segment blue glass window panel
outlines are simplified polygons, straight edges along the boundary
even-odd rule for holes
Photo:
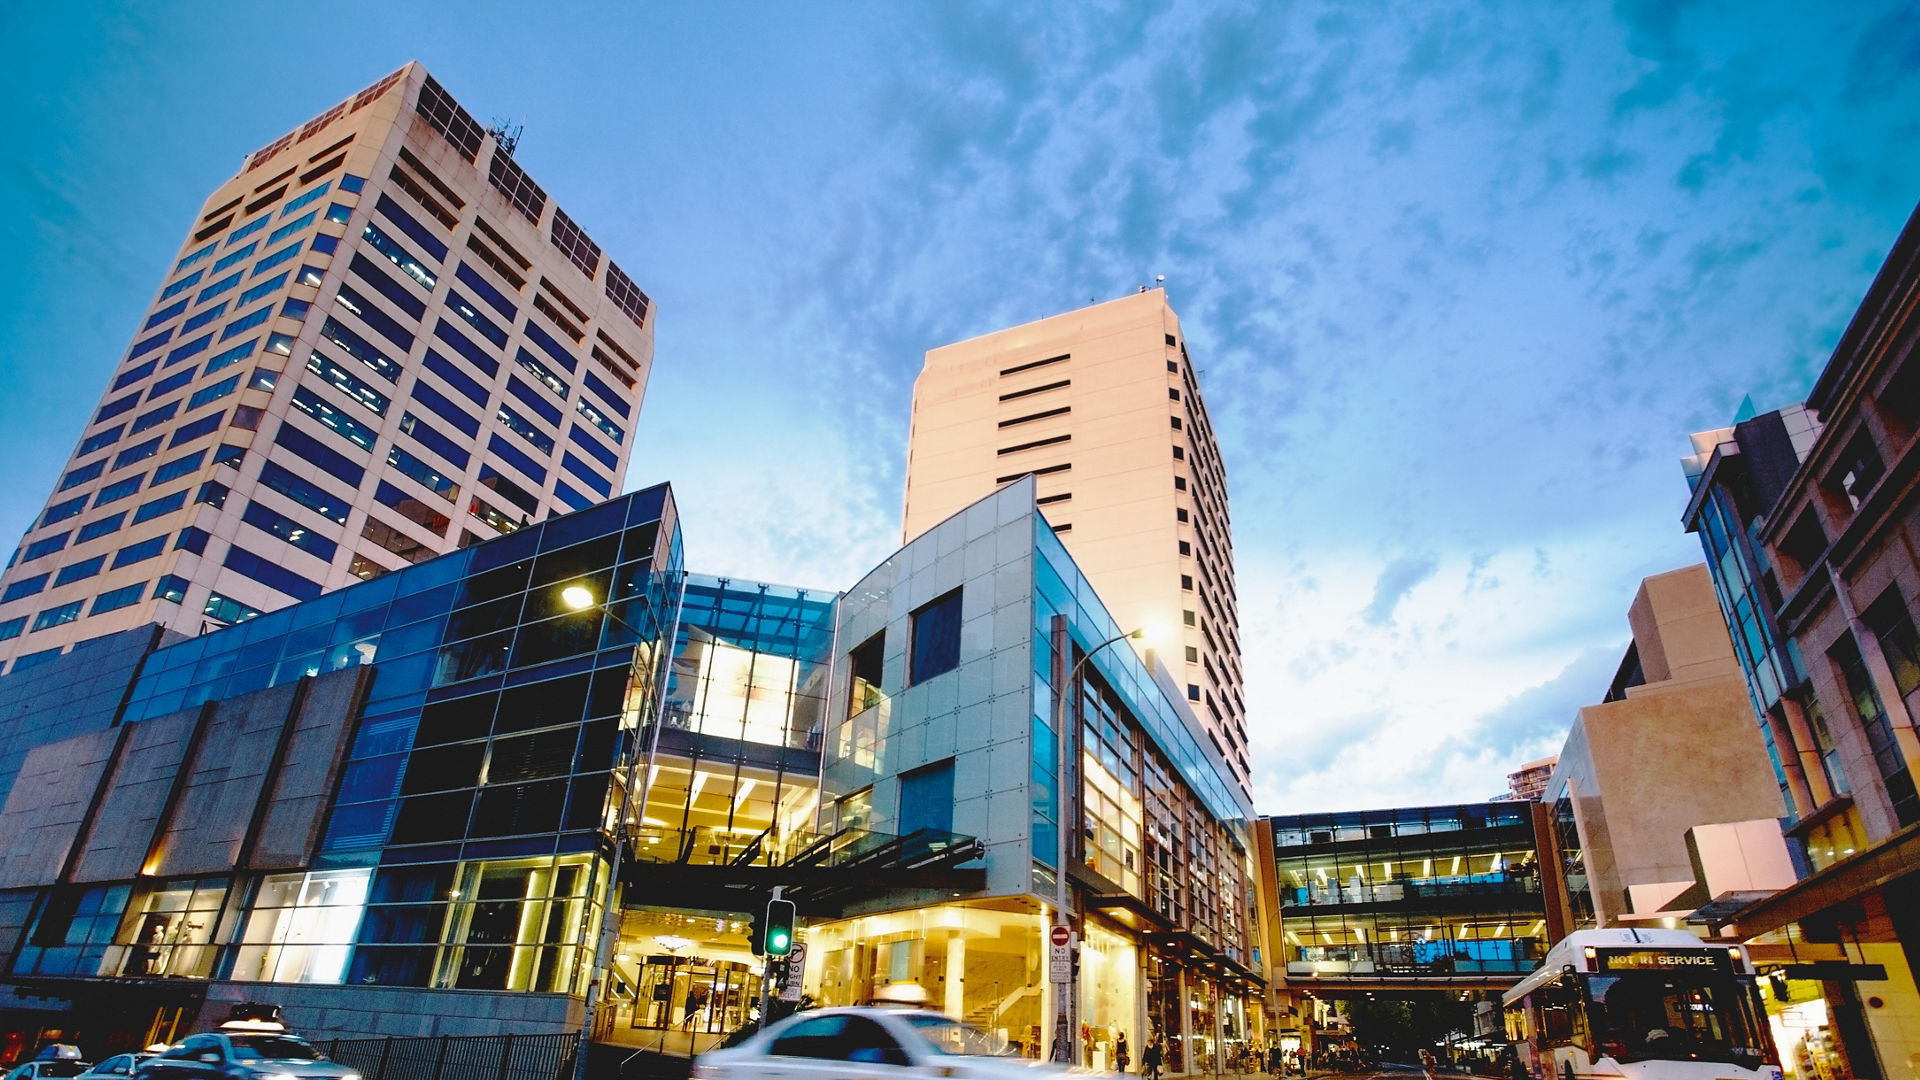
[[[215,480],[209,480],[202,484],[196,502],[217,507],[223,507],[231,490],[227,485]]]
[[[437,283],[437,273],[398,241],[380,229],[371,221],[363,227],[362,236],[369,246],[384,257],[415,283],[430,293]]]
[[[211,374],[248,358],[258,343],[258,338],[228,349],[210,358],[200,372],[203,375]]]
[[[312,306],[309,302],[295,298],[287,298],[281,306],[281,316],[290,318],[304,320],[310,311]]]
[[[266,243],[270,246],[304,229],[313,223],[317,218],[319,211],[315,210],[304,215],[275,229],[268,237]]]
[[[298,254],[302,245],[297,241],[268,255],[254,264],[248,276],[257,277],[290,260]]]
[[[585,375],[586,386],[612,409],[625,419],[631,420],[630,406],[626,399],[617,393],[589,370]]]
[[[556,482],[554,492],[557,497],[574,510],[583,510],[595,505],[593,500],[569,487],[562,479]]]
[[[378,415],[384,416],[390,402],[388,396],[365,382],[320,352],[316,351],[311,353],[306,367]]]
[[[429,348],[423,361],[423,366],[443,379],[457,391],[482,406],[488,402],[489,391],[474,378],[464,372],[456,365]]]
[[[568,436],[570,441],[584,450],[611,470],[618,468],[618,456],[587,435],[576,425],[568,428]]]
[[[121,548],[115,555],[113,566],[116,569],[158,556],[164,551],[168,537],[164,534]]]
[[[425,462],[398,446],[390,446],[388,461],[397,471],[419,483],[435,494],[451,502],[457,498],[458,488],[453,480],[441,474]]]
[[[135,434],[164,423],[171,419],[179,411],[180,401],[174,400],[142,414],[134,420],[129,430],[129,434]]]
[[[274,562],[235,546],[229,549],[224,560],[224,566],[298,600],[310,600],[320,595],[321,587],[318,583],[284,568]]]
[[[104,471],[107,461],[103,458],[88,465],[74,469],[65,474],[57,490],[63,491],[98,478]]]
[[[155,486],[196,471],[205,457],[206,451],[202,450],[174,459],[156,469],[150,482]]]
[[[490,377],[497,374],[500,362],[443,319],[437,321],[435,336],[447,344],[471,363]]]
[[[130,496],[140,491],[145,476],[135,476],[100,488],[93,505],[98,507]]]
[[[190,253],[178,262],[175,269],[176,273],[211,255],[220,242],[216,240],[195,251]]]
[[[195,304],[203,303],[230,290],[240,284],[244,271],[236,271],[227,277],[214,281],[199,293],[195,298]]]
[[[230,248],[236,243],[266,227],[271,220],[273,215],[269,212],[235,230],[225,241],[226,245]]]
[[[95,576],[102,570],[107,555],[103,554],[65,566],[56,575],[52,584],[58,587]]]
[[[526,349],[518,349],[517,360],[521,367],[531,374],[564,400],[568,396],[570,387]]]
[[[292,336],[277,331],[269,334],[266,340],[265,351],[283,356],[291,356],[294,340]]]
[[[379,310],[353,289],[342,283],[336,295],[340,305],[358,317],[376,332],[400,347],[402,352],[410,351],[415,341],[415,335],[385,313]]]
[[[561,420],[561,413],[559,409],[515,375],[510,375],[507,388],[510,393],[538,415],[557,428]]]
[[[40,524],[46,525],[69,519],[84,511],[89,496],[83,495],[66,501],[49,505]]]
[[[192,411],[206,404],[231,394],[239,387],[240,375],[235,375],[225,380],[205,387],[193,394],[188,403],[187,410]]]
[[[211,272],[217,274],[251,256],[258,248],[260,242],[256,241],[246,245],[223,256],[212,266]],[[263,223],[267,219],[263,217],[259,223]]]
[[[318,234],[313,239],[310,246],[310,251],[332,254],[338,249],[339,238],[329,234]],[[314,266],[302,267],[300,283],[304,284],[317,285],[323,273]]]
[[[335,477],[357,488],[364,478],[365,469],[307,433],[283,421],[275,437],[276,443]]]
[[[144,379],[154,371],[158,363],[158,357],[128,370],[118,377],[112,385],[110,392],[118,391],[129,385]]]
[[[204,275],[205,270],[196,270],[193,274],[181,279],[166,287],[160,294],[159,300],[167,300],[191,288],[199,282]]]
[[[208,333],[196,339],[187,342],[176,347],[168,353],[166,360],[167,367],[196,355],[206,350],[212,344],[212,334]]]
[[[577,370],[578,361],[569,351],[530,318],[525,324],[524,329],[527,337],[538,345],[570,373]]]
[[[498,494],[529,514],[537,512],[539,507],[538,496],[490,465],[483,465],[479,474],[479,485]]]
[[[86,524],[78,532],[78,542],[85,542],[98,537],[110,534],[120,529],[126,517],[126,511],[121,511]]]
[[[303,385],[296,388],[292,401],[295,406],[331,430],[365,449],[371,450],[378,436],[375,430],[354,420],[308,387]]]
[[[403,413],[400,430],[440,455],[459,469],[465,469],[470,461],[470,453],[453,440],[446,437],[424,421],[410,413]]]
[[[179,533],[175,546],[176,550],[186,550],[195,554],[203,554],[208,543],[211,538],[211,534],[197,527],[187,527]]]
[[[222,444],[218,449],[213,462],[218,465],[229,465],[237,468],[244,459],[247,447],[227,444]]]
[[[169,328],[138,342],[130,349],[127,359],[131,360],[161,347],[167,343],[173,336],[173,329]]]
[[[503,403],[497,407],[496,416],[499,422],[520,437],[524,439],[545,455],[551,455],[556,445],[553,437]]]
[[[225,412],[217,412],[185,424],[175,430],[169,442],[169,447],[176,447],[211,433],[219,428]]]
[[[340,189],[344,192],[357,193],[361,191],[365,182],[365,178],[349,174],[344,174],[340,179]]]
[[[141,395],[136,392],[125,397],[109,402],[101,407],[94,418],[93,423],[97,424],[129,411],[139,403]]]
[[[619,444],[624,443],[624,429],[614,423],[591,404],[588,398],[584,395],[574,401],[577,414],[578,413],[596,428]]]
[[[429,253],[437,261],[444,261],[448,250],[447,245],[387,195],[382,193],[376,203],[376,210]]]
[[[351,502],[350,498],[335,495],[323,488],[296,475],[272,461],[264,462],[260,479],[262,484],[304,506],[339,524],[345,523]]]
[[[143,331],[152,329],[156,326],[169,320],[182,313],[187,308],[187,301],[183,299],[167,307],[156,312],[148,319],[143,327]]]
[[[148,501],[136,509],[132,519],[133,523],[137,524],[180,509],[185,505],[188,491],[182,490],[172,494]]]
[[[544,485],[547,477],[546,469],[533,461],[530,457],[506,441],[499,434],[492,434],[489,440],[489,451],[537,483]]]
[[[181,328],[181,333],[190,334],[214,321],[224,314],[229,305],[225,300],[196,314],[185,322]]]
[[[949,834],[953,829],[954,767],[952,760],[904,774],[900,779],[900,804],[897,835],[905,836],[922,829]]]
[[[399,511],[410,520],[430,529],[437,535],[443,534],[449,520],[446,515],[427,507],[415,496],[383,480],[378,482],[375,494],[376,501]],[[422,513],[434,515],[432,522],[418,520]]]
[[[183,600],[190,583],[183,578],[175,575],[167,575],[156,583],[154,598],[169,600],[177,603]]]
[[[401,371],[400,365],[387,357],[364,338],[332,318],[327,318],[322,327],[322,337],[334,343],[356,359],[390,382],[397,382]]]
[[[332,186],[332,181],[327,181],[312,189],[303,193],[287,203],[280,212],[280,217],[284,219],[306,206],[325,196]]]
[[[223,342],[264,323],[273,316],[273,309],[270,305],[261,308],[227,325],[221,333],[220,338]]]
[[[90,614],[95,615],[131,606],[138,603],[144,598],[147,583],[140,582],[99,594],[94,600]]]
[[[149,401],[161,398],[172,392],[185,386],[197,377],[196,369],[189,367],[155,383],[148,391],[147,397]]]
[[[335,542],[317,534],[301,523],[255,502],[249,503],[244,511],[242,521],[322,560],[331,561],[337,550]]]
[[[331,203],[326,214],[327,220],[334,223],[345,224],[351,219],[352,208],[346,204],[338,203]]]
[[[419,320],[425,312],[425,302],[407,286],[395,281],[363,254],[356,253],[350,262],[350,269],[354,274],[414,320]]]
[[[145,442],[124,449],[114,458],[112,468],[116,470],[126,465],[141,461],[156,455],[160,451],[161,437],[156,437]]]
[[[0,593],[0,603],[12,601],[37,594],[44,589],[51,574],[43,573],[37,576],[21,579],[8,586],[4,593]]]
[[[417,379],[412,391],[413,398],[470,437],[478,434],[479,421],[461,408],[426,381]]]
[[[480,312],[478,308],[457,291],[450,290],[447,300],[449,306],[480,334],[493,343],[495,347],[504,349],[507,343],[507,332]]]
[[[291,271],[283,271],[282,273],[250,287],[235,300],[236,308],[244,308],[280,288],[286,281]]]
[[[114,427],[98,432],[84,440],[76,452],[76,457],[82,457],[111,445],[119,439],[126,425],[115,425]]]
[[[67,546],[72,534],[68,532],[63,532],[56,535],[44,538],[28,546],[23,553],[22,562],[29,561],[63,550]]]
[[[37,631],[74,621],[80,616],[84,601],[74,601],[70,603],[43,611],[35,618],[32,629]],[[13,669],[16,673],[24,666],[32,666],[25,664],[29,657],[21,657],[15,664]],[[35,654],[36,657],[45,655],[48,660],[61,651],[56,648],[47,654]]]
[[[24,630],[28,617],[23,615],[0,623],[0,640],[9,640],[19,637]]]
[[[563,452],[562,466],[603,497],[611,497],[612,483],[601,476],[586,463],[569,452]]]
[[[463,261],[456,270],[456,278],[468,286],[484,301],[508,319],[513,320],[517,318],[517,306],[502,292]]]
[[[960,634],[962,607],[962,590],[955,590],[912,612],[909,650],[909,686],[917,684],[957,668],[960,657]]]

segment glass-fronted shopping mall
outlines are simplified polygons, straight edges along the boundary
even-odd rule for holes
[[[1128,645],[1095,649],[1121,634],[1038,512],[1030,479],[1012,484],[904,548],[844,594],[685,573],[671,491],[658,486],[193,639],[127,631],[4,681],[7,791],[0,831],[31,839],[0,858],[0,1024],[129,1046],[208,1024],[230,1001],[273,1000],[314,1034],[348,1036],[579,1030],[589,985],[605,986],[592,1028],[601,1040],[698,1051],[751,1019],[763,966],[747,945],[748,914],[779,884],[802,906],[806,993],[826,1004],[918,993],[1040,1057],[1054,1034],[1045,945],[1066,831],[1069,916],[1081,946],[1073,1029],[1083,1062],[1110,1065],[1117,1040],[1164,1039],[1169,1073],[1209,1073],[1261,1035],[1249,811],[1161,664]],[[1069,693],[1067,757],[1058,755],[1053,704]],[[1054,641],[1069,642],[1072,691],[1058,685]]]

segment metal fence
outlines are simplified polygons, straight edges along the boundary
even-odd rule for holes
[[[560,1080],[572,1071],[578,1034],[514,1035],[454,1036],[407,1038],[342,1039],[316,1042],[316,1046],[333,1059],[358,1070],[366,1080]]]

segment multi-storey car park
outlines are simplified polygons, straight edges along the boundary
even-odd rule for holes
[[[417,63],[410,63],[250,155],[239,172],[208,197],[58,480],[0,583],[0,659],[17,669],[56,656],[73,643],[153,621],[186,633],[242,620],[611,497],[621,485],[653,353],[653,315],[648,297],[513,159],[511,145],[485,129]]]

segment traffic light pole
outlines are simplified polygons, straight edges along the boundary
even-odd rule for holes
[[[1069,784],[1071,775],[1067,754],[1071,743],[1067,733],[1068,701],[1074,690],[1069,684],[1078,667],[1070,665],[1071,643],[1066,615],[1054,615],[1051,624],[1053,702],[1052,715],[1055,739],[1056,769],[1055,823],[1056,827],[1054,927],[1070,931],[1068,874],[1069,826],[1068,800],[1074,796]],[[1071,1064],[1074,1060],[1072,1010],[1073,985],[1070,972],[1066,981],[1054,980],[1055,1015],[1050,1057],[1054,1063]]]

